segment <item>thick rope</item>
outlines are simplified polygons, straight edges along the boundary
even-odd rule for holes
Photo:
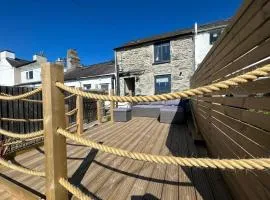
[[[60,178],[59,181],[60,184],[67,190],[76,197],[81,200],[90,200],[93,198],[91,198],[87,195],[83,193],[80,189],[74,186],[67,180],[63,178]]]
[[[78,126],[78,124],[73,124],[69,126],[65,129],[68,130],[69,130]]]
[[[14,96],[7,95],[9,96],[4,95],[0,95],[0,100],[15,100],[24,99],[28,97],[33,96],[33,95],[38,93],[42,91],[42,88],[40,87],[36,89],[23,94],[18,95]]]
[[[16,165],[13,164],[8,162],[8,161],[3,160],[5,159],[0,158],[0,165],[1,165],[8,168],[21,172],[27,174],[37,176],[43,177],[45,176],[45,172],[41,172],[29,169]]]
[[[39,139],[44,138],[43,134],[42,136],[32,138],[28,139],[18,140],[12,142],[4,143],[3,145],[4,147],[7,146],[18,144],[25,142],[27,142]]]
[[[70,111],[65,113],[66,116],[71,116],[77,113],[78,109],[76,108]]]
[[[147,154],[143,153],[131,152],[117,148],[111,147],[97,143],[88,139],[82,138],[68,132],[63,129],[59,128],[56,132],[70,139],[82,144],[102,151],[108,153],[137,160],[163,164],[170,164],[182,166],[187,167],[213,168],[226,169],[236,169],[243,170],[248,169],[252,170],[255,169],[259,170],[270,169],[270,158],[248,159],[220,159],[198,158],[188,158],[169,156],[164,156]]]
[[[15,138],[26,139],[42,136],[44,133],[44,131],[42,130],[35,132],[24,134],[20,134],[11,132],[1,129],[0,130],[0,134],[10,137]]]
[[[28,102],[38,103],[42,103],[42,100],[26,99],[20,99],[20,100]],[[13,96],[8,94],[2,93],[0,93],[0,95],[4,96],[8,96],[11,97]]]
[[[64,99],[66,100],[73,97],[74,95],[75,97],[75,94],[71,94],[71,95],[65,97]]]
[[[42,119],[22,119],[8,118],[0,118],[0,122],[2,119],[2,121],[6,121],[19,122],[40,122],[44,120]]]
[[[186,90],[186,91],[170,93],[158,95],[142,96],[133,96],[135,97],[127,96],[116,96],[102,95],[91,93],[85,92],[78,89],[67,86],[60,82],[56,82],[56,86],[70,93],[78,95],[87,98],[106,101],[125,102],[148,102],[168,100],[178,99],[182,98],[186,98],[197,95],[201,95],[206,93],[210,93],[224,89],[227,89],[233,86],[236,86],[247,82],[256,80],[259,77],[268,76],[270,69],[270,64],[263,66],[252,71],[227,80],[200,87],[193,89]]]
[[[22,101],[30,102],[37,103],[43,103],[43,101],[41,100],[27,99],[22,99]]]

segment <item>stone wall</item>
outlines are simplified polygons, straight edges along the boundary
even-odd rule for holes
[[[154,56],[153,54],[154,48],[153,44],[149,44],[142,46],[125,49],[117,50],[117,63],[119,67],[120,71],[125,72],[141,70],[141,72],[137,75],[130,75],[136,77],[135,88],[135,95],[153,95],[155,92],[154,80],[156,75],[160,75],[171,74],[171,90],[172,92],[181,90],[189,88],[189,80],[193,72],[193,42],[192,37],[174,39],[170,41],[171,51],[171,60],[169,63],[159,64],[154,64]],[[120,77],[120,95],[124,95],[124,77]]]

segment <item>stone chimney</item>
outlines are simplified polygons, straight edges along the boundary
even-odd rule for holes
[[[67,70],[73,69],[74,68],[82,66],[80,64],[80,58],[79,58],[76,50],[72,49],[68,49],[67,54],[66,65],[67,63]]]
[[[38,61],[36,62],[42,63],[47,62],[47,59],[44,53],[42,52],[38,53],[37,53],[33,55],[33,61]]]
[[[15,59],[15,53],[11,51],[7,50],[2,51],[0,52],[0,56],[1,60],[4,59],[8,58]]]

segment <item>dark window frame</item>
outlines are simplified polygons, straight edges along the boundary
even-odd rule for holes
[[[168,63],[171,61],[171,42],[169,41],[164,41],[162,42],[154,43],[153,46],[153,54],[154,60],[153,64],[157,64]],[[160,55],[160,59],[158,60],[156,60],[157,55],[158,51]],[[167,53],[164,51],[166,46],[168,46],[167,52],[168,51],[168,55],[164,54]],[[168,57],[167,59],[165,58]]]
[[[212,30],[214,31],[210,31],[209,38],[209,44],[212,45],[217,41],[220,36],[222,32],[222,30]],[[214,37],[214,34],[217,34],[217,37]]]
[[[27,71],[26,74],[26,79],[29,80],[33,79],[33,70],[29,71]]]
[[[93,89],[92,88],[92,84],[84,84],[83,87],[87,90]]]
[[[156,82],[158,78],[168,78],[169,88],[169,90],[164,92],[166,93],[170,93],[172,89],[172,75],[170,74],[163,74],[159,75],[155,75],[154,78],[154,84],[155,94],[165,94],[163,93],[158,92],[156,86]]]

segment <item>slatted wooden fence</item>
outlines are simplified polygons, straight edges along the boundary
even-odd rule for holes
[[[210,95],[200,96],[192,99],[192,104],[196,119],[201,133],[206,141],[209,150],[214,157],[227,158],[240,158],[269,157],[270,155],[270,77],[243,84],[240,86]],[[270,0],[246,0],[230,24],[224,31],[222,35],[210,51],[191,79],[191,84],[192,88],[217,82],[246,72],[266,64],[270,63]],[[233,193],[235,199],[270,199],[270,175],[269,171],[252,171],[240,172],[234,173],[223,172],[224,177]]]
[[[0,100],[0,128],[9,131],[17,133],[27,133],[37,131],[43,129],[43,121],[39,121],[33,122],[30,121],[26,122],[21,122],[11,121],[7,119],[42,119],[43,117],[42,103],[29,101],[21,100],[10,101]],[[95,100],[85,99],[83,101],[84,122],[87,123],[97,120],[97,104]],[[5,154],[9,154],[28,147],[39,144],[43,142],[43,138],[38,138],[38,139],[10,145],[7,149],[4,150]],[[0,86],[0,93],[11,95],[18,95],[32,90],[35,88],[20,87],[16,87]],[[67,99],[65,103],[67,104],[70,110],[74,109],[76,106],[76,96]],[[1,135],[0,142],[5,143],[13,142],[14,139]],[[42,101],[42,93],[37,94],[28,99]],[[76,115],[70,117],[70,123],[76,122]],[[66,93],[65,95],[67,96],[70,94]],[[1,149],[2,153],[3,153],[3,148]],[[95,93],[101,93],[100,91]]]
[[[89,123],[97,120],[97,101],[92,99],[85,99],[84,97],[83,102],[83,113],[84,123]],[[77,95],[73,96],[72,97],[65,100],[65,104],[66,104],[69,111],[70,111],[76,108],[76,96]],[[74,123],[76,120],[76,115],[74,115],[69,117],[69,123]],[[102,91],[91,91],[91,93],[102,94],[107,94],[106,92]],[[71,95],[69,93],[65,92],[65,96]]]
[[[18,100],[12,101],[8,101],[0,100],[0,127],[2,129],[18,133],[26,133],[36,131],[43,129],[43,121],[29,122],[31,121],[25,122],[18,122],[14,121],[2,120],[1,119],[5,118],[14,119],[43,119],[42,107],[42,103],[33,102]],[[18,95],[33,90],[33,88],[21,87],[14,87],[0,86],[0,92],[5,94],[12,95]],[[11,145],[6,149],[5,153],[11,153],[20,149],[42,142],[41,138],[34,140],[17,144]],[[37,100],[42,100],[42,96],[40,92],[28,99]],[[1,137],[1,141],[11,142],[13,140],[10,138],[8,138],[2,135]]]

